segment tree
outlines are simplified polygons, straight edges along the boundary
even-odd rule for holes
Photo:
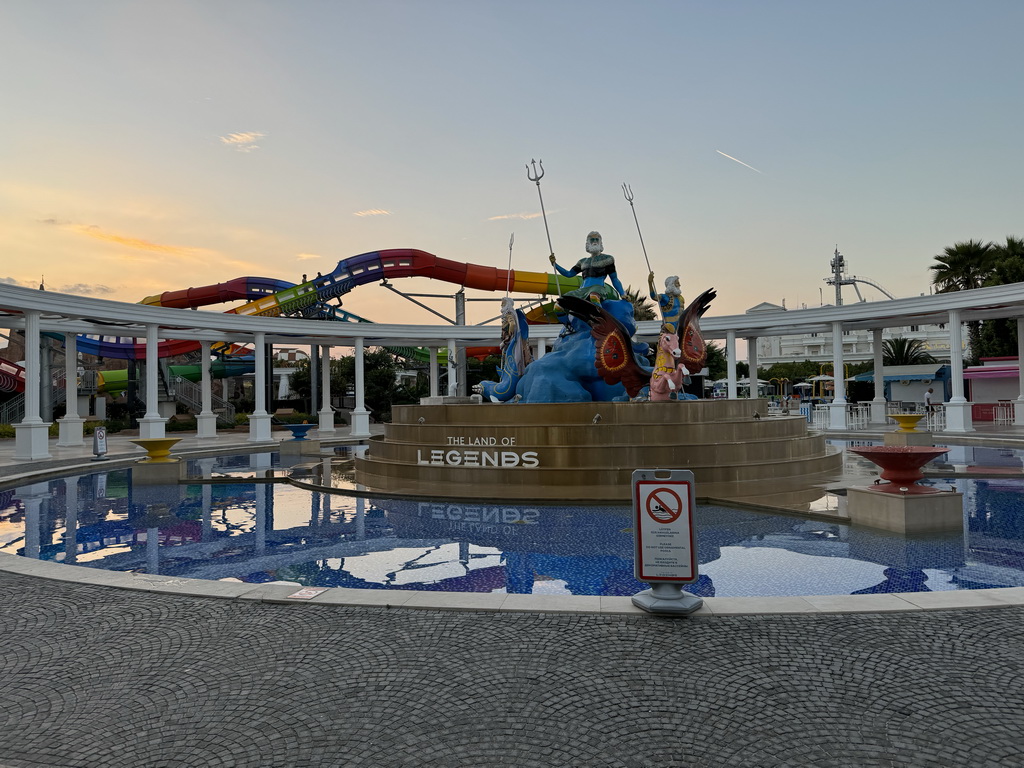
[[[639,291],[627,286],[624,298],[633,304],[633,313],[635,321],[648,321],[658,319],[658,316],[648,296],[639,292]]]
[[[900,337],[895,337],[883,341],[883,365],[910,365],[936,363],[935,359],[925,348],[923,340]]]
[[[727,374],[727,360],[723,349],[718,346],[713,342],[706,342],[707,358],[707,366],[709,371],[708,378],[714,380],[725,378]]]
[[[985,285],[1003,285],[1024,282],[1024,239],[1007,236],[1005,244],[996,244],[992,246],[994,265]],[[998,318],[984,321],[981,327],[978,351],[978,357],[1004,357],[1017,355],[1017,324],[1015,319]]]
[[[992,268],[985,285],[1002,285],[1020,282],[1024,282],[1024,239],[1007,235],[1005,244],[992,244]]]
[[[980,241],[970,240],[965,242],[959,242],[950,247],[945,248],[943,254],[935,256],[936,263],[930,267],[932,274],[932,282],[938,293],[942,293],[973,289],[984,286],[993,271],[995,258],[992,243],[984,243]]]
[[[384,348],[368,349],[364,355],[364,382],[365,386],[364,405],[378,421],[389,421],[392,403],[401,402],[410,396],[408,388],[402,389],[395,383],[398,367],[395,356]],[[330,376],[332,394],[341,396],[355,388],[355,360],[353,355],[339,358],[332,358],[330,362],[331,371]],[[309,360],[300,360],[296,366],[296,372],[292,377],[292,387],[301,398],[310,398],[311,392]],[[313,403],[313,411],[320,406]]]
[[[937,263],[931,266],[933,283],[938,293],[942,293],[973,289],[984,286],[991,278],[995,265],[996,258],[992,243],[970,240],[965,242],[959,242],[950,247],[945,248],[943,253],[934,257]],[[973,320],[967,323],[968,327],[969,362],[977,364],[981,347],[981,321]]]

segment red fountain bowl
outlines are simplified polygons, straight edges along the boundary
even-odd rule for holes
[[[940,490],[916,484],[925,476],[921,468],[930,461],[947,453],[949,449],[924,446],[871,446],[873,447],[850,448],[850,452],[866,458],[882,469],[880,474],[882,479],[888,481],[888,484],[873,486],[869,489],[879,492],[898,494],[919,494],[938,493]]]

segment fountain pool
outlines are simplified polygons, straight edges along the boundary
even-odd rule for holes
[[[95,472],[16,487],[0,492],[0,552],[102,569],[254,583],[284,582],[307,586],[342,586],[362,589],[593,595],[633,595],[646,587],[633,578],[631,512],[628,506],[521,505],[377,498],[314,491],[272,481],[282,465],[276,453],[189,460],[188,475],[206,479],[174,486],[132,486],[130,468]],[[687,590],[702,596],[783,596],[928,591],[1024,586],[1024,478],[928,479],[965,492],[964,531],[910,538],[824,520],[699,504],[696,519],[700,578]],[[1015,451],[982,456],[983,463],[1022,464]]]

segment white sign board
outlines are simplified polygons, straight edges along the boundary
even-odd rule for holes
[[[635,554],[634,575],[637,580],[647,582],[689,582],[698,578],[696,548],[693,526],[694,497],[693,473],[687,470],[635,470],[632,475],[633,491]]]
[[[102,455],[107,453],[107,431],[105,426],[98,426],[94,428],[93,439],[93,451],[95,455]]]

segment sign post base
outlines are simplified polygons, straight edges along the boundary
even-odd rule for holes
[[[632,597],[632,604],[648,612],[656,614],[679,615],[687,615],[699,609],[704,604],[702,599],[684,591],[679,583],[654,583],[651,589],[642,591]]]

